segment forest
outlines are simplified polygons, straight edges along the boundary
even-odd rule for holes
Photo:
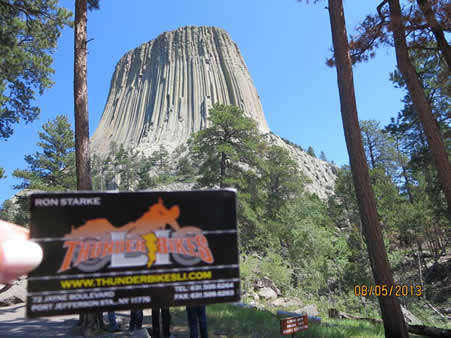
[[[349,166],[339,167],[334,192],[326,201],[302,189],[307,182],[285,148],[267,143],[265,136],[259,134],[254,122],[235,106],[216,105],[210,112],[210,126],[193,135],[186,146],[179,147],[171,156],[164,147],[149,156],[113,144],[109,153],[102,157],[95,155],[91,158],[93,189],[99,191],[164,190],[174,184],[185,189],[235,187],[238,191],[238,218],[242,284],[248,301],[252,302],[254,286],[264,277],[273,281],[284,297],[300,299],[307,303],[316,303],[323,314],[330,308],[374,318],[379,318],[377,298],[359,287],[374,284],[367,253]],[[442,327],[446,321],[438,313],[446,313],[450,294],[449,283],[449,225],[445,200],[439,186],[426,146],[420,147],[422,132],[411,113],[409,98],[406,94],[406,107],[388,126],[382,127],[375,120],[359,121],[382,230],[396,284],[416,287],[400,293],[401,303],[423,323]],[[65,116],[59,116],[54,120],[45,124],[40,135],[41,151],[26,156],[28,168],[14,171],[13,175],[23,181],[16,189],[27,191],[70,191],[76,189],[73,131]],[[28,226],[27,194],[18,194],[16,198],[4,202],[0,214],[0,218]],[[447,123],[441,123],[444,132],[448,131]],[[396,77],[394,72],[393,81],[398,85]]]

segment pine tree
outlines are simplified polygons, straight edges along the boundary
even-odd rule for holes
[[[314,150],[312,146],[309,146],[307,151],[307,155],[308,154],[311,156],[316,158],[316,155]]]
[[[200,178],[198,182],[201,186],[212,187],[219,185],[219,187],[234,186],[240,186],[240,173],[243,172],[242,164],[251,165],[256,164],[258,149],[261,144],[258,133],[255,121],[244,116],[244,112],[237,107],[228,105],[217,104],[210,110],[209,119],[209,127],[202,130],[193,135],[190,145],[190,152],[194,162],[200,162]]]
[[[291,159],[289,153],[284,149],[278,146],[272,145],[264,151],[265,161],[261,171],[261,189],[265,190],[267,195],[266,200],[266,214],[273,219],[276,214],[288,200],[301,192],[303,183],[301,175],[297,166],[296,162]]]
[[[115,169],[115,173],[119,175],[119,190],[128,190],[132,189],[135,179],[135,160],[136,154],[135,154],[127,149],[121,144],[118,149],[113,161]]]
[[[17,169],[13,172],[13,176],[24,181],[20,184],[16,185],[14,189],[32,189],[46,191],[66,191],[75,190],[76,186],[74,146],[74,134],[66,116],[58,115],[55,119],[44,124],[39,135],[40,141],[36,144],[42,149],[31,155],[26,155],[25,160],[28,165],[27,169]],[[28,226],[29,222],[29,205],[27,193],[20,193],[15,196],[15,202],[6,201],[3,206],[3,211],[1,217],[17,224]]]
[[[55,72],[52,68],[52,54],[55,50],[57,40],[65,26],[70,24],[71,12],[58,6],[58,2],[53,0],[0,0],[0,80],[0,138],[8,138],[13,132],[13,125],[20,121],[31,122],[37,118],[40,112],[39,108],[33,104],[36,89],[40,95],[48,88],[52,86],[51,75]]]
[[[424,88],[426,87],[420,76],[421,71],[416,69],[410,53],[414,50],[426,50],[439,52],[446,62],[449,70],[451,66],[450,49],[443,34],[447,29],[449,15],[443,14],[448,12],[448,4],[444,1],[436,1],[432,2],[420,0],[408,2],[402,9],[399,0],[384,0],[377,7],[377,14],[367,16],[357,28],[358,34],[350,42],[352,52],[351,58],[353,62],[365,61],[374,56],[374,51],[379,45],[384,44],[395,48],[398,69],[410,94],[415,113],[424,131],[425,139],[440,181],[441,187],[447,201],[448,213],[448,218],[451,219],[451,167],[448,157],[447,150],[439,129],[438,123]],[[438,77],[439,73],[434,74]]]
[[[192,162],[198,169],[198,178],[196,183],[198,187],[235,187],[238,191],[238,224],[240,232],[240,247],[243,252],[260,249],[264,249],[265,241],[258,240],[264,238],[263,230],[264,204],[264,194],[261,188],[262,178],[258,170],[262,167],[263,159],[262,153],[264,145],[258,132],[255,121],[244,116],[244,112],[236,106],[217,104],[210,110],[208,127],[193,135],[189,142],[190,156]]]
[[[13,172],[13,176],[24,180],[24,182],[15,186],[15,189],[35,189],[47,191],[63,191],[74,190],[76,186],[74,146],[74,134],[66,116],[60,115],[52,121],[46,123],[42,126],[43,131],[39,132],[39,136],[40,140],[37,144],[41,150],[32,155],[25,156],[25,160],[28,165],[28,169],[21,170],[17,169]]]
[[[346,142],[349,154],[354,185],[359,206],[362,225],[375,282],[378,284],[393,285],[394,283],[391,269],[384,243],[376,209],[376,204],[373,191],[371,187],[368,169],[366,162],[358,121],[351,61],[344,17],[343,5],[341,0],[329,0],[328,4],[335,58],[343,124]],[[401,310],[399,301],[395,296],[387,297],[378,297],[384,323],[386,337],[408,337],[407,328]]]
[[[413,102],[415,108],[424,130],[436,169],[447,201],[448,209],[448,216],[451,221],[451,167],[442,137],[441,137],[439,128],[433,114],[431,106],[427,99],[424,89],[413,65],[409,58],[405,27],[402,21],[402,14],[399,0],[388,0],[389,6],[391,26],[396,54],[398,67],[405,81]]]
[[[194,179],[195,173],[195,169],[188,156],[182,156],[178,161],[176,167],[176,174],[179,178],[177,179],[181,182],[186,182],[190,181]]]
[[[143,156],[144,157],[140,157],[136,164],[136,174],[137,184],[136,189],[141,190],[149,189],[156,186],[156,182],[155,178],[150,176],[150,172],[153,167],[153,162],[151,158]]]
[[[160,145],[160,149],[152,153],[150,160],[154,167],[156,168],[157,172],[157,179],[159,183],[165,183],[168,181],[170,172],[170,160],[169,153],[164,146],[165,145]]]
[[[398,161],[402,171],[401,182],[403,189],[409,196],[412,203],[413,201],[412,188],[418,184],[415,183],[423,178],[427,185],[424,193],[428,194],[430,199],[435,199],[434,208],[438,212],[442,213],[444,200],[437,174],[434,168],[432,156],[429,150],[425,133],[415,109],[408,90],[403,100],[405,105],[396,118],[392,118],[390,123],[385,129],[396,142],[397,152],[403,155]],[[426,93],[428,101],[431,105],[433,113],[444,139],[446,149],[451,149],[451,138],[445,136],[450,133],[450,118],[448,113],[450,102],[447,65],[437,52],[429,50],[411,50],[409,54]],[[405,81],[397,69],[389,77],[395,86],[407,90]]]

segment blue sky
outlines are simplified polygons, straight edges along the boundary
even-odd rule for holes
[[[335,69],[325,66],[325,59],[331,55],[330,49],[332,45],[329,20],[325,1],[309,5],[292,0],[168,0],[162,1],[140,0],[100,0],[100,10],[88,13],[88,38],[93,40],[88,43],[88,85],[90,124],[90,135],[94,132],[99,122],[107,97],[114,67],[124,53],[156,37],[163,32],[172,30],[182,26],[217,26],[226,30],[239,47],[260,97],[269,127],[275,133],[306,148],[312,145],[317,155],[323,150],[328,158],[339,165],[348,164],[348,158],[342,126]],[[0,139],[0,166],[4,168],[8,177],[0,181],[0,204],[16,192],[12,186],[21,182],[12,177],[13,170],[27,168],[23,156],[37,152],[38,133],[44,123],[55,118],[59,114],[68,115],[73,126],[73,29],[65,28],[58,42],[58,47],[54,54],[54,86],[35,99],[41,110],[40,118],[31,124],[16,124],[14,135],[5,141]],[[396,62],[394,50],[382,47],[374,60],[353,67],[359,119],[378,119],[383,127],[402,107],[401,99],[405,95],[389,81],[389,73],[394,70]],[[355,26],[367,14],[375,12],[376,3],[369,1],[348,1],[344,3],[348,34],[352,33]],[[73,10],[73,0],[62,0],[61,5]]]

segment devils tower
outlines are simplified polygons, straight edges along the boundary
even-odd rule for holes
[[[306,190],[314,193],[324,199],[333,191],[336,168],[328,163],[315,158],[307,154],[298,147],[291,146],[269,131],[258,95],[238,47],[224,30],[216,27],[184,27],[173,31],[163,33],[156,38],[126,53],[117,63],[111,82],[110,91],[101,120],[91,140],[91,150],[100,156],[108,154],[112,142],[150,155],[162,145],[170,152],[187,141],[191,134],[207,126],[209,109],[216,103],[230,104],[240,107],[247,116],[255,120],[258,128],[268,141],[286,148],[307,179]]]
[[[191,134],[206,126],[209,109],[216,103],[233,104],[243,109],[246,115],[254,119],[263,134],[269,131],[258,95],[238,47],[224,30],[214,27],[185,27],[169,32],[165,32],[156,38],[126,53],[119,61],[112,77],[109,95],[100,123],[91,140],[92,148],[96,153],[107,153],[111,141],[149,153],[164,145],[169,151],[185,142]]]

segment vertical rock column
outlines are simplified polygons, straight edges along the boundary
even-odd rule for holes
[[[117,65],[111,81],[110,91],[101,120],[91,140],[93,152],[104,154],[108,151],[111,141],[149,153],[159,148],[162,143],[169,151],[185,142],[191,134],[206,126],[209,109],[216,103],[233,104],[243,109],[246,115],[255,120],[261,132],[265,133],[269,132],[259,98],[238,47],[224,30],[214,27],[183,27],[171,32],[167,32],[127,53],[121,58]]]

